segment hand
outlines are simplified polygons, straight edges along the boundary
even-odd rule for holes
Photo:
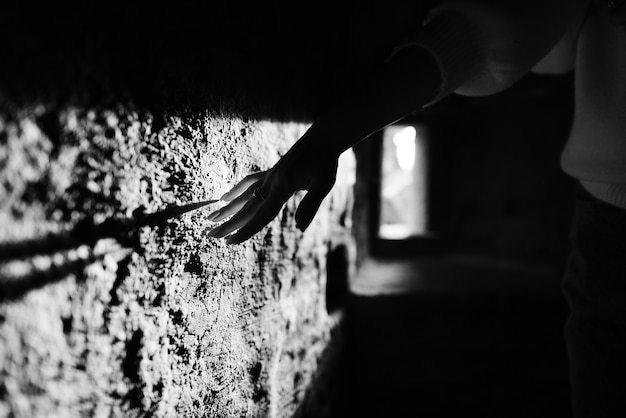
[[[295,216],[297,228],[304,231],[312,221],[323,200],[333,187],[337,173],[338,155],[320,156],[301,150],[294,151],[295,146],[270,170],[248,175],[220,199],[231,202],[209,216],[209,220],[218,222],[232,215],[228,221],[208,232],[209,237],[218,238],[228,236],[226,242],[230,244],[238,244],[248,239],[275,218],[287,200],[298,190],[307,190],[307,193],[299,205]],[[235,230],[239,230],[231,235]]]

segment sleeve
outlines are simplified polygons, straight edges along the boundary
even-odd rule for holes
[[[541,59],[538,63],[534,65],[531,71],[538,74],[563,74],[573,70],[576,62],[578,36],[585,19],[587,18],[588,13],[582,13],[574,19],[573,23],[558,43],[552,48],[548,54]]]
[[[401,43],[392,51],[392,55],[406,48],[417,47],[424,49],[433,55],[439,67],[442,80],[438,95],[431,104],[454,92],[470,96],[478,96],[494,94],[506,89],[530,71],[564,36],[581,18],[587,8],[588,0],[477,0],[444,2],[430,11],[421,30]]]

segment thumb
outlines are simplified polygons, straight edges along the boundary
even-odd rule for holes
[[[309,190],[299,205],[295,215],[296,225],[299,230],[304,231],[309,226],[316,214],[322,202],[334,185],[335,181],[335,172],[331,172],[323,177],[319,177],[313,181]]]

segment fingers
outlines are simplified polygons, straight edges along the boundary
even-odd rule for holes
[[[238,230],[235,234],[227,238],[226,243],[231,244],[238,244],[248,239],[259,231],[277,216],[280,210],[290,195],[281,195],[271,192],[264,202],[253,199],[249,199],[242,209],[238,212],[227,222],[210,233],[209,236],[217,238],[227,236],[232,232]],[[319,179],[312,184],[310,189],[301,202],[295,216],[297,226],[302,232],[310,225],[322,202],[332,188],[335,182],[335,172],[330,172],[328,176]]]
[[[224,219],[238,212],[243,208],[250,197],[259,186],[262,180],[259,180],[250,186],[242,193],[237,197],[232,200],[229,204],[215,211],[209,215],[208,220],[214,222],[219,222]]]
[[[207,233],[207,237],[218,238],[225,237],[238,230],[237,235],[226,241],[230,244],[242,242],[260,230],[275,217],[294,191],[289,183],[279,182],[274,182],[270,190],[261,192],[260,187],[269,188],[263,185],[267,171],[247,176],[221,198],[225,200],[232,200],[228,205],[209,215],[209,221],[218,222],[232,215],[230,219]],[[255,190],[261,193],[255,194]]]
[[[207,235],[208,237],[215,238],[221,238],[227,236],[247,223],[254,215],[261,203],[257,202],[255,198],[251,200],[248,200],[241,210],[234,215],[231,219],[219,226],[211,230]]]
[[[232,218],[223,224],[209,232],[207,236],[215,238],[220,238],[228,235],[237,230],[239,231],[227,240],[227,244],[236,244],[244,241],[260,230],[276,216],[282,207],[284,203],[290,196],[290,194],[280,194],[276,192],[271,192],[265,200],[257,198],[250,198],[239,212],[232,216]]]
[[[292,196],[295,191],[305,188],[309,190],[298,207],[295,217],[297,227],[303,231],[309,226],[323,201],[334,185],[337,168],[336,160],[334,166],[327,164],[314,169],[308,166],[301,169],[305,174],[298,173],[293,179],[294,173],[286,174],[279,171],[267,176],[267,171],[247,176],[221,198],[231,202],[209,216],[209,220],[216,222],[232,217],[221,225],[208,232],[207,236],[215,238],[227,237],[227,244],[237,244],[246,240],[255,234],[276,217],[287,200]]]
[[[246,240],[258,232],[276,217],[284,204],[290,196],[281,196],[275,193],[271,193],[262,204],[258,206],[253,213],[251,209],[248,213],[243,214],[241,220],[246,222],[242,222],[237,233],[227,238],[227,244],[238,244]],[[240,219],[234,219],[237,224],[239,224]],[[254,200],[252,200],[252,205],[249,207],[254,207]],[[245,207],[241,212],[247,211]],[[233,217],[234,218],[238,217],[239,213]]]
[[[264,177],[267,171],[251,174],[247,176],[243,179],[229,191],[223,195],[220,199],[226,201],[231,201],[245,191],[251,186]]]
[[[296,212],[295,218],[297,228],[303,231],[309,226],[316,214],[322,202],[332,188],[335,182],[335,172],[329,172],[328,175],[313,182],[310,189],[300,203]]]

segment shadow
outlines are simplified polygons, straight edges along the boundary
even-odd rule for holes
[[[570,418],[571,412],[567,357],[561,330],[569,312],[567,306],[558,292],[492,292],[484,293],[443,292],[380,296],[350,295],[342,312],[342,319],[332,332],[332,337],[301,403],[294,414],[293,418],[366,417],[438,417],[479,416],[487,418]]]
[[[87,266],[110,255],[118,262],[127,257],[132,250],[141,252],[138,230],[144,226],[157,226],[165,224],[168,220],[216,202],[215,199],[178,206],[174,205],[153,213],[143,214],[143,208],[137,209],[130,218],[110,218],[96,225],[90,217],[80,222],[72,229],[58,234],[50,234],[39,238],[14,242],[7,242],[0,244],[0,303],[22,297],[30,291],[64,279],[70,275],[79,273]]]
[[[349,417],[446,417],[467,416],[524,418],[529,417],[571,417],[567,362],[562,330],[567,314],[567,306],[557,293],[498,293],[470,294],[460,293],[429,293],[367,297],[353,295],[348,302],[346,320],[346,356],[348,375],[344,409]]]
[[[47,261],[47,266],[43,268],[37,266],[31,263],[23,263],[18,266],[4,266],[8,274],[0,275],[0,304],[6,302],[13,301],[22,298],[31,291],[41,288],[47,285],[61,281],[73,275],[80,280],[84,278],[83,274],[84,270],[87,266],[103,259],[106,254],[112,254],[118,262],[124,259],[130,254],[129,250],[124,251],[119,248],[116,252],[97,253],[90,250],[84,255],[75,259],[69,259],[66,257],[56,257]],[[62,261],[54,260],[58,258]]]
[[[304,397],[292,417],[297,418],[325,418],[349,416],[342,398],[345,397],[348,378],[346,343],[346,328],[343,311],[335,311],[335,317],[342,317],[331,331],[331,338],[320,359],[317,368],[309,385],[306,389]]]
[[[142,207],[135,210],[132,217],[126,218],[116,218],[112,217],[98,224],[94,223],[91,218],[87,218],[80,222],[71,230],[56,234],[50,234],[44,237],[24,241],[0,243],[0,262],[7,260],[42,254],[53,253],[86,244],[93,245],[98,241],[105,238],[114,238],[122,244],[139,250],[139,241],[136,233],[140,227],[151,225],[155,226],[163,224],[169,219],[180,216],[186,213],[217,202],[216,199],[182,205],[174,205],[154,213],[145,214]]]

